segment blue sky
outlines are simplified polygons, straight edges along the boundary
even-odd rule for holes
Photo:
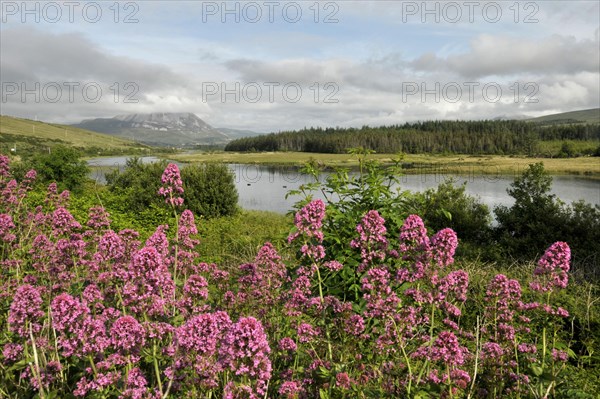
[[[2,83],[2,114],[66,123],[127,113],[164,112],[194,112],[213,126],[270,131],[315,126],[346,126],[377,125],[427,119],[483,119],[504,116],[531,116],[600,106],[599,1],[484,1],[480,2],[340,1],[204,2],[200,1],[74,2],[29,2],[25,11],[22,2],[0,1],[0,79]],[[102,94],[91,102],[79,88],[87,84],[102,88]],[[79,84],[69,99],[67,82]],[[94,22],[98,8],[103,14]],[[136,23],[123,23],[127,16]]]

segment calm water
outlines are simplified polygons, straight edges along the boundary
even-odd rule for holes
[[[300,197],[295,195],[285,200],[285,195],[289,190],[296,189],[302,184],[312,181],[309,177],[301,175],[295,168],[242,165],[229,165],[236,174],[236,183],[240,198],[239,204],[245,209],[270,210],[282,213],[289,211],[291,207]],[[478,197],[492,209],[497,205],[512,205],[513,199],[507,194],[506,190],[513,181],[515,176],[500,175],[470,175],[415,174],[400,176],[400,189],[418,192],[431,188],[435,188],[446,179],[451,177],[455,178],[457,185],[466,182],[466,192],[470,195]],[[600,181],[589,179],[567,176],[554,176],[552,192],[567,203],[582,199],[588,203],[600,204]],[[315,198],[322,198],[319,193],[315,193]]]
[[[297,189],[300,185],[312,181],[309,177],[301,175],[295,167],[279,167],[237,164],[233,164],[229,166],[235,175],[235,180],[239,195],[239,205],[244,209],[265,210],[286,213],[300,197],[296,195],[286,199],[285,195],[289,190]],[[457,184],[467,183],[466,192],[470,195],[478,197],[492,209],[496,205],[511,205],[513,200],[506,192],[507,187],[511,184],[515,176],[497,175],[462,175],[456,176],[437,174],[415,174],[401,176],[400,183],[402,190],[417,191],[423,191],[430,188],[435,188],[447,178],[452,177],[456,179]],[[552,192],[565,202],[570,203],[581,199],[592,204],[600,204],[600,181],[570,176],[554,176]],[[91,177],[103,183],[105,173],[110,169],[117,167],[121,168],[125,165],[126,157],[113,157],[111,158],[99,158],[88,161],[88,165],[96,167]],[[144,162],[155,162],[158,158],[150,157],[143,157]],[[316,198],[321,197],[315,192]]]

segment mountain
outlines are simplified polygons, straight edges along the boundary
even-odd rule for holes
[[[101,118],[85,120],[72,126],[120,137],[155,146],[186,147],[192,147],[196,145],[217,144],[223,144],[229,141],[229,136],[214,128],[192,113],[150,113],[148,114],[139,114],[119,115],[112,118]]]
[[[219,131],[227,135],[229,138],[234,139],[257,136],[261,135],[266,133],[261,133],[249,130],[236,129],[226,128],[217,128]]]
[[[504,115],[498,116],[492,119],[494,121],[498,121],[517,120],[524,120],[529,118],[530,117],[523,115],[515,114],[513,115]]]
[[[582,110],[555,114],[546,115],[541,117],[527,119],[528,121],[537,122],[544,124],[556,124],[589,123],[600,123],[600,108],[596,108],[592,109]]]

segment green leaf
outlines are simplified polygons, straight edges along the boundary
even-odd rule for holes
[[[329,397],[328,393],[324,389],[320,389],[319,391],[320,399],[328,399]]]
[[[445,217],[450,221],[452,220],[452,214],[448,211],[444,209],[441,209],[442,212]]]
[[[8,371],[21,370],[27,367],[30,362],[33,362],[33,358],[31,356],[30,358],[24,359],[19,361],[15,363],[10,367],[9,366]]]
[[[544,370],[540,365],[534,364],[530,364],[529,369],[530,367],[530,369],[536,377],[540,377],[543,374]]]
[[[432,397],[429,392],[422,390],[420,390],[415,394],[414,399],[428,399],[432,398]]]
[[[319,371],[317,374],[318,376],[323,378],[327,378],[330,376],[331,372],[326,368],[322,366],[319,367]]]

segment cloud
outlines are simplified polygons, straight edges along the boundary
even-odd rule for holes
[[[0,31],[0,78],[2,82],[26,82],[29,88],[33,82],[100,82],[105,92],[99,102],[83,101],[80,94],[74,101],[22,101],[18,95],[2,102],[2,113],[56,122],[76,122],[84,118],[103,117],[126,113],[159,112],[193,112],[212,125],[266,131],[301,128],[305,126],[352,126],[389,124],[428,119],[482,119],[505,115],[533,114],[600,107],[600,69],[597,15],[580,7],[568,12],[540,4],[539,25],[514,25],[509,13],[503,26],[491,24],[423,24],[418,20],[404,25],[385,4],[349,2],[340,5],[339,24],[306,24],[302,27],[278,24],[197,24],[197,14],[177,21],[157,3],[140,15],[140,24],[126,28],[116,24],[88,27],[77,25],[67,27],[37,26],[3,27]],[[201,90],[207,81],[229,89],[253,83],[277,82],[274,101],[270,101],[266,85],[259,101],[248,101],[247,93],[222,97],[220,93],[206,101]],[[297,101],[287,101],[282,94],[282,87],[289,83],[299,84],[303,94]],[[448,101],[448,92],[440,93],[447,86],[460,86],[463,91],[459,101]],[[136,83],[135,103],[123,102],[127,81]],[[529,82],[534,83],[536,102],[524,102],[524,96],[533,92],[523,86]],[[496,102],[486,98],[498,86],[503,95]],[[477,82],[473,100],[469,98],[467,82]],[[121,95],[115,102],[111,88],[116,82]],[[176,19],[191,13],[182,7],[176,14]],[[172,33],[164,27],[182,21]],[[484,84],[493,85],[490,93],[482,92]],[[326,83],[333,83],[338,90],[325,89]],[[328,96],[338,102],[324,102]]]
[[[411,65],[415,70],[430,71],[439,71],[448,70],[466,78],[480,78],[490,76],[499,76],[533,74],[560,73],[596,72],[600,71],[600,59],[594,56],[600,47],[597,36],[593,39],[584,39],[578,40],[570,36],[555,35],[539,40],[526,39],[521,37],[499,36],[484,34],[473,39],[468,53],[451,55],[443,58],[431,53],[424,54],[414,60]]]
[[[32,81],[57,80],[69,80],[74,81],[95,80],[109,82],[119,82],[134,81],[147,90],[163,89],[172,85],[181,85],[181,78],[172,73],[167,66],[154,64],[125,57],[112,55],[104,50],[80,33],[74,33],[54,34],[33,29],[4,29],[2,33],[2,47],[1,72],[3,81],[9,81],[16,77],[22,78],[26,76]]]
[[[155,108],[177,111],[184,107],[195,110],[202,107],[189,99],[193,96],[184,76],[175,73],[167,66],[126,57],[113,55],[79,33],[68,33],[54,34],[34,29],[2,29],[1,41],[2,55],[0,59],[0,79],[3,91],[2,104],[2,113],[25,117],[34,115],[41,119],[49,121],[76,122],[85,117],[107,116],[127,112],[141,112]],[[6,90],[14,91],[15,87],[19,89],[15,94]]]
[[[241,80],[247,82],[277,82],[284,83],[295,82],[301,84],[310,84],[314,82],[339,81],[342,70],[347,66],[354,63],[350,60],[339,60],[335,59],[325,60],[301,59],[297,58],[295,59],[287,59],[269,62],[257,59],[235,59],[224,62],[224,65],[236,72]]]

